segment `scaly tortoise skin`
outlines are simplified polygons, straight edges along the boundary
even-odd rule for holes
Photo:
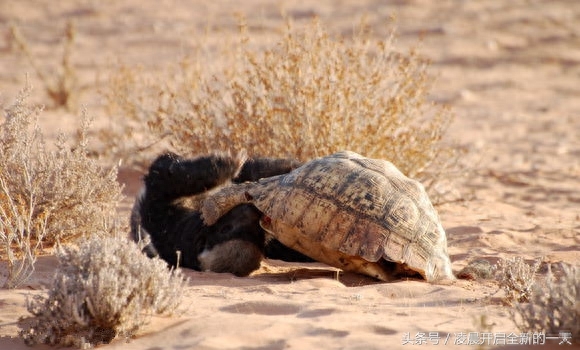
[[[353,152],[344,151],[329,156],[315,159],[287,174],[261,179],[257,182],[251,182],[227,186],[206,198],[202,204],[201,213],[207,225],[212,224],[233,207],[242,203],[251,203],[264,214],[260,222],[263,228],[282,243],[316,260],[344,270],[365,274],[384,281],[391,281],[402,272],[410,270],[417,272],[428,281],[443,279],[454,279],[447,250],[446,234],[424,188],[420,183],[405,176],[389,161],[366,158]]]

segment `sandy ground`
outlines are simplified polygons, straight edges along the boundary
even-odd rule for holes
[[[211,2],[167,0],[154,2],[128,1],[7,1],[0,2],[0,89],[2,101],[10,101],[24,85],[26,71],[36,89],[31,99],[35,102],[50,104],[30,65],[9,39],[9,24],[16,24],[30,43],[30,48],[46,70],[57,68],[61,50],[59,42],[67,20],[75,19],[79,35],[73,58],[83,88],[78,101],[96,115],[103,112],[98,81],[119,61],[153,69],[184,54],[206,26],[210,37],[218,41],[221,35],[236,31],[235,13],[245,13],[253,35],[266,41],[283,26],[282,12],[300,22],[316,15],[335,33],[348,32],[364,15],[377,35],[388,34],[392,16],[396,16],[400,47],[414,45],[421,37],[421,51],[433,61],[432,70],[438,77],[433,90],[433,100],[451,105],[457,117],[448,135],[470,151],[465,160],[472,173],[456,185],[461,200],[438,207],[447,235],[453,268],[456,272],[473,259],[482,258],[494,263],[500,258],[521,256],[527,259],[542,258],[545,263],[580,264],[580,30],[580,3],[574,0],[532,1],[432,1],[420,0],[398,1],[273,1],[251,0],[240,2],[217,0]],[[450,346],[468,332],[492,332],[497,336],[521,333],[511,322],[495,283],[463,280],[440,285],[416,281],[378,283],[357,275],[341,274],[320,264],[284,264],[271,260],[249,278],[237,278],[227,274],[187,272],[191,279],[186,298],[185,313],[178,318],[154,318],[142,333],[130,341],[118,340],[102,348],[165,350],[170,349],[374,349],[439,348],[446,341]],[[33,280],[18,290],[0,290],[0,349],[26,348],[16,336],[16,318],[26,314],[25,299],[29,293],[40,293],[41,286],[48,282],[56,264],[54,257],[41,257]],[[75,117],[59,109],[47,108],[44,119],[46,134],[66,129]],[[139,184],[139,173],[126,173],[126,208],[132,201]],[[405,334],[416,340],[419,332],[434,334],[424,345],[405,344]],[[486,330],[479,321],[484,314],[490,327]],[[546,344],[556,348],[557,341],[548,340]],[[441,344],[433,344],[437,334]]]

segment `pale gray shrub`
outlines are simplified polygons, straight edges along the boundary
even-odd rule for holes
[[[0,118],[0,261],[4,263],[0,272],[0,287],[14,288],[24,282],[33,271],[36,256],[42,248],[49,247],[58,242],[63,243],[77,238],[84,232],[99,232],[107,230],[116,214],[116,208],[122,197],[122,187],[117,181],[117,167],[104,167],[89,155],[88,140],[89,118],[84,113],[78,131],[71,135],[60,134],[53,147],[46,143],[37,121],[42,110],[29,105],[26,101],[32,89],[27,85],[12,104],[3,108],[4,118]]]
[[[120,237],[93,238],[76,247],[59,248],[58,256],[60,264],[47,295],[38,295],[28,301],[27,310],[34,316],[21,319],[19,324],[21,328],[20,335],[27,344],[43,343],[53,345],[86,347],[109,342],[117,336],[130,338],[148,321],[150,314],[171,315],[179,305],[186,281],[179,270],[169,270],[165,262],[158,259],[150,259],[142,254],[135,243]]]
[[[522,257],[516,257],[500,260],[495,267],[497,281],[499,282],[499,286],[505,291],[505,297],[507,302],[511,303],[512,301],[523,302],[528,301],[535,283],[535,275],[539,268],[540,264],[540,260],[538,259],[531,265],[527,264]]]
[[[563,264],[562,266],[563,274],[559,279],[555,277],[550,268],[546,277],[545,284],[537,286],[529,297],[529,303],[517,303],[511,313],[512,320],[522,332],[544,332],[545,334],[558,335],[562,332],[570,332],[573,338],[576,342],[580,342],[580,267]]]

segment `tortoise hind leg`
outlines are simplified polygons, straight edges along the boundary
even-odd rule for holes
[[[296,160],[268,158],[248,159],[241,168],[239,174],[233,177],[234,185],[225,187],[219,191],[204,199],[201,209],[203,220],[206,225],[211,225],[217,221],[220,217],[239,204],[248,203],[252,203],[253,199],[250,193],[258,187],[265,186],[262,184],[258,184],[257,181],[263,178],[270,178],[273,180],[275,176],[281,175],[289,172],[301,165]]]
[[[302,163],[293,159],[269,158],[255,158],[253,159],[248,159],[244,164],[238,176],[233,179],[233,183],[240,183],[248,181],[255,182],[262,178],[270,177],[278,175],[286,174],[302,165]]]
[[[205,198],[204,199],[201,206],[201,216],[205,225],[212,225],[218,221],[220,217],[221,217],[233,208],[241,204],[248,203],[252,203],[252,198],[248,193],[258,184],[250,182],[238,184],[225,187],[221,189],[217,192]]]
[[[248,159],[244,164],[238,176],[232,181],[235,183],[240,183],[248,181],[255,182],[263,178],[271,177],[288,173],[302,165],[303,163],[293,159],[267,158],[256,158],[252,159]],[[265,248],[265,256],[268,258],[292,262],[313,262],[314,260],[307,256],[293,249],[287,247],[274,237],[267,240]]]

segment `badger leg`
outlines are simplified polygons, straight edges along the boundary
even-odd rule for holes
[[[149,256],[164,255],[160,247],[167,246],[170,251],[177,240],[178,233],[174,232],[176,223],[191,213],[190,209],[183,206],[178,200],[182,197],[186,197],[201,193],[229,181],[239,173],[244,159],[222,155],[211,155],[190,159],[186,159],[173,153],[166,153],[157,157],[152,163],[144,179],[144,187],[134,203],[130,219],[131,233],[133,240],[143,243],[143,249]]]
[[[145,184],[148,194],[164,200],[169,200],[201,193],[216,187],[228,181],[237,176],[241,169],[245,159],[222,155],[210,155],[191,159],[187,159],[172,153],[167,153],[158,157],[152,164],[149,169],[149,173],[145,176]]]

